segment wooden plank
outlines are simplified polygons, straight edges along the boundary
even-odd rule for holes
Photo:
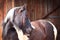
[[[14,6],[14,0],[12,0],[12,9]]]

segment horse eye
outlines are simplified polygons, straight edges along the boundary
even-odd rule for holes
[[[23,12],[23,10],[20,11]]]
[[[24,7],[23,10],[21,10],[22,13],[25,9]]]

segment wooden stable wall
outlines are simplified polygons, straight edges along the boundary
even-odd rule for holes
[[[4,10],[3,11],[4,6],[3,2],[4,4],[3,0],[0,0],[0,40],[2,40],[2,22],[3,18],[4,14],[3,16]]]
[[[49,13],[55,9],[55,8],[59,6],[59,0],[55,1],[57,0],[48,0],[50,1],[46,0],[24,0],[26,1],[22,0],[17,0],[19,1],[15,0],[3,0],[0,4],[1,4],[0,9],[0,14],[1,18],[0,19],[3,20],[6,15],[7,11],[13,7],[23,5],[25,2],[27,5],[28,15],[31,20],[36,20],[41,18],[45,15]],[[53,15],[60,16],[59,11],[59,9],[58,9],[52,13],[48,18],[51,19],[52,18],[49,18],[52,14],[52,17]],[[56,17],[55,19],[57,19]],[[53,19],[54,19],[55,18],[53,18]],[[0,22],[1,22],[1,21],[0,20]]]
[[[47,4],[48,4],[48,10],[47,11],[48,13],[52,11],[53,10],[54,10],[56,11],[52,12],[52,14],[48,16],[48,19],[53,22],[58,30],[58,36],[57,40],[60,40],[60,0],[49,0]],[[55,9],[56,9],[57,10],[55,10]]]
[[[46,9],[47,10],[46,6],[45,6],[46,4],[45,3],[47,2],[42,0],[18,0],[19,1],[15,0],[15,3],[14,4],[15,4],[15,6],[20,6],[20,5],[23,5],[25,3],[27,4],[28,15],[31,21],[39,19],[45,15],[45,13],[47,13]],[[45,4],[45,5],[44,5]]]
[[[1,25],[3,18],[3,14],[4,12],[3,8],[4,8],[3,5],[4,7],[3,2],[4,1],[0,0],[0,25]]]
[[[60,0],[54,0],[53,2],[52,0],[48,1],[48,13],[51,12],[52,10],[56,9],[51,15],[49,15],[49,17],[48,17],[57,26],[58,30],[60,30],[60,27],[59,26],[60,26]],[[50,1],[50,4],[49,4]],[[56,9],[57,8],[57,9]]]
[[[16,6],[21,6],[19,5],[27,4],[28,16],[29,17],[31,21],[40,19],[49,13],[51,12],[53,13],[46,18],[48,20],[49,20],[54,23],[58,30],[58,35],[59,33],[57,40],[60,40],[59,37],[60,39],[60,30],[59,32],[60,28],[59,25],[60,27],[60,8],[56,9],[57,10],[53,12],[51,11],[55,10],[55,8],[57,8],[60,4],[60,0],[0,0],[0,26],[2,22],[2,21],[5,17],[8,10]],[[0,27],[0,29],[1,29],[1,28]],[[0,37],[1,37],[1,36],[0,35]]]
[[[2,23],[4,18],[5,18],[7,11],[13,7],[14,7],[14,0],[0,0],[0,40],[2,40],[2,29],[3,31]]]
[[[14,0],[0,0],[0,22],[1,24],[6,15],[8,10],[12,8],[13,6],[14,8]]]

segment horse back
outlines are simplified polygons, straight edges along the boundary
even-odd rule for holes
[[[54,40],[54,36],[53,27],[48,21],[44,20],[40,20],[36,21],[32,21],[31,24],[31,26],[32,24],[35,28],[31,35],[33,35],[33,37],[31,37],[31,40]],[[34,36],[35,38],[33,38]],[[36,36],[37,37],[35,37],[35,36]]]

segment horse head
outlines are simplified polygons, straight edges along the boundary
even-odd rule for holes
[[[30,33],[33,28],[31,26],[29,18],[27,16],[27,10],[26,5],[22,5],[24,6],[20,6],[20,8],[16,8],[14,12],[15,16],[14,14],[14,21],[15,25],[16,25],[21,29],[23,29],[21,30],[25,33]]]
[[[16,28],[15,30],[17,29],[18,30],[19,29],[19,30],[22,30],[23,34],[29,34],[33,28],[31,26],[29,18],[27,17],[27,8],[26,8],[26,5],[24,5],[19,7],[15,7],[9,10],[4,20],[4,22],[3,22],[5,25],[3,26],[3,34],[4,34],[3,37],[4,35],[7,35],[8,30],[11,29],[15,25]],[[12,24],[10,25],[10,24]],[[11,25],[12,25],[12,26]],[[5,33],[5,34],[4,34]]]

